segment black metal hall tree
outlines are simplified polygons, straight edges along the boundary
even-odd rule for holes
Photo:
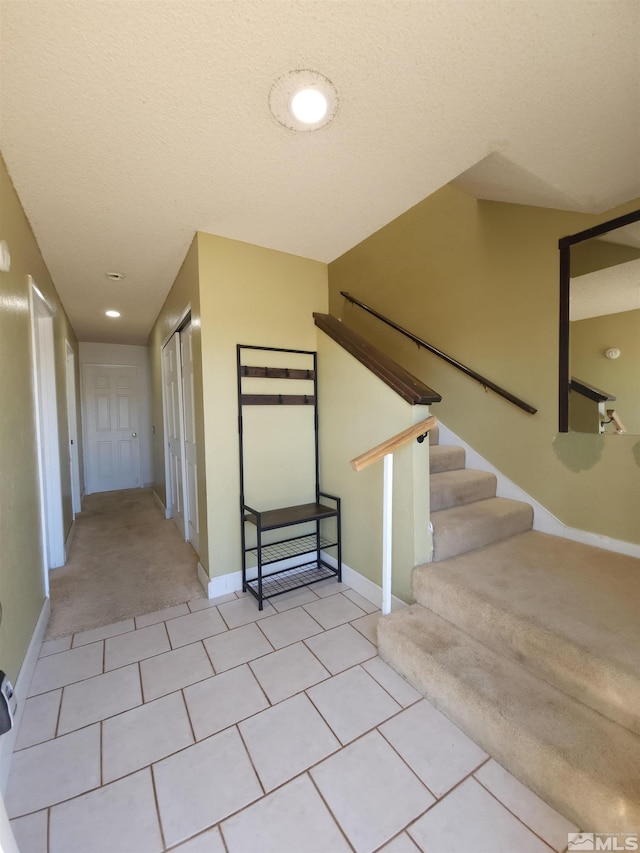
[[[339,497],[321,491],[319,477],[318,403],[317,386],[317,352],[309,351],[237,344],[238,424],[239,428],[240,498],[243,591],[248,591],[256,597],[261,611],[265,600],[329,578],[341,579],[341,502]],[[247,406],[270,406],[285,407],[312,406],[313,410],[314,483],[309,485],[309,494],[316,498],[313,502],[281,507],[254,508],[245,502],[245,468],[246,454],[243,412]],[[279,362],[291,357],[292,367],[245,364],[245,358],[268,361],[267,353],[280,354],[275,358]],[[313,393],[273,393],[270,380],[285,380],[294,392],[307,389],[312,382]],[[256,380],[264,381],[265,394],[246,393],[247,379],[255,388]],[[322,552],[335,548],[337,565],[331,565]],[[250,556],[257,562],[255,566],[246,566]]]

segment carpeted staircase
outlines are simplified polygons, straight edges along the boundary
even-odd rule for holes
[[[464,449],[439,445],[437,433],[431,437],[431,498],[435,561],[414,570],[413,586],[416,604],[381,619],[378,625],[379,653],[384,658],[511,773],[584,830],[595,832],[640,832],[640,560],[532,531],[533,510],[528,504],[495,497],[495,476],[464,468]]]

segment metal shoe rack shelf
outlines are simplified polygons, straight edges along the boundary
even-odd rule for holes
[[[310,351],[243,345],[237,345],[237,374],[239,421],[240,475],[240,495],[243,589],[256,597],[260,611],[265,600],[331,578],[341,581],[341,499],[320,490],[319,478],[318,405],[317,398],[317,353]],[[242,412],[246,406],[313,406],[315,502],[260,510],[247,504],[245,500],[245,440]],[[266,392],[270,380],[288,380],[295,392],[297,383],[303,382],[306,389],[313,383],[313,394],[244,393],[246,379],[264,379]],[[245,361],[247,351],[253,353],[269,353],[290,354],[298,367],[272,367],[247,365]],[[330,564],[322,553],[332,548],[336,556],[336,566]],[[293,534],[271,540],[272,532],[280,530]],[[255,528],[255,535],[247,536],[247,525]],[[247,567],[249,557],[257,563],[256,567]],[[301,525],[307,525],[303,533],[297,533]],[[299,366],[301,360],[309,364],[306,368]],[[248,537],[256,541],[248,544]]]

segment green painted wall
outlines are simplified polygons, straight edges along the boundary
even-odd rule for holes
[[[571,342],[571,374],[617,397],[615,403],[607,403],[606,408],[615,408],[628,432],[640,436],[640,310],[634,310],[571,322],[570,338]],[[610,346],[621,350],[620,358],[611,361],[603,355]]]
[[[558,239],[638,207],[637,202],[597,216],[477,200],[450,185],[429,197],[329,265],[330,311],[389,353],[444,396],[431,412],[567,525],[632,542],[640,542],[638,507],[640,503],[640,441],[632,436],[603,437],[571,434],[558,436]],[[536,416],[526,414],[365,314],[340,296],[340,290],[346,290],[538,408]]]
[[[310,350],[316,349],[316,330],[312,315],[314,311],[327,312],[327,265],[312,260],[200,232],[197,236],[200,284],[208,528],[209,532],[209,574],[213,577],[240,570],[239,483],[236,364],[236,343]],[[268,429],[269,412],[264,409],[265,430],[272,441],[270,452],[276,456],[297,444],[296,417],[275,429]],[[257,494],[265,494],[265,483],[272,468],[266,456],[264,472],[253,470],[252,475]],[[302,484],[294,473],[292,488],[296,495]]]
[[[76,371],[79,364],[77,340],[64,311],[4,163],[0,156],[0,236],[7,242],[11,255],[11,271],[0,273],[0,356],[4,366],[0,373],[0,597],[3,615],[0,625],[0,661],[12,680],[16,679],[44,601],[34,404],[32,380],[31,327],[27,276],[32,276],[54,313],[54,336],[63,501],[63,522],[66,535],[72,524],[66,397],[66,337],[76,353]]]
[[[165,501],[164,440],[162,422],[161,346],[187,305],[191,305],[197,373],[195,388],[199,479],[200,559],[211,578],[240,570],[239,481],[236,372],[236,343],[314,350],[316,341],[312,312],[327,310],[327,266],[315,261],[208,234],[197,233],[150,336],[153,400],[155,491]],[[272,413],[265,409],[263,435],[274,440],[271,456],[263,456],[263,470],[251,469],[259,494],[268,493],[265,483],[274,484],[273,469],[275,456],[292,448],[301,433],[294,426],[274,426]],[[275,481],[276,490],[283,485],[279,479]]]

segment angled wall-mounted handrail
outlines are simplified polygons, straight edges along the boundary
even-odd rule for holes
[[[425,349],[442,359],[485,387],[490,389],[519,408],[530,414],[535,414],[538,410],[486,378],[409,331],[372,308],[347,292],[341,290],[341,295],[350,302],[358,306]]]
[[[357,457],[351,460],[350,464],[355,471],[360,471],[377,461],[389,453],[392,453],[415,438],[421,442],[429,431],[438,425],[435,416],[429,416],[429,417],[412,426],[361,454]]]

